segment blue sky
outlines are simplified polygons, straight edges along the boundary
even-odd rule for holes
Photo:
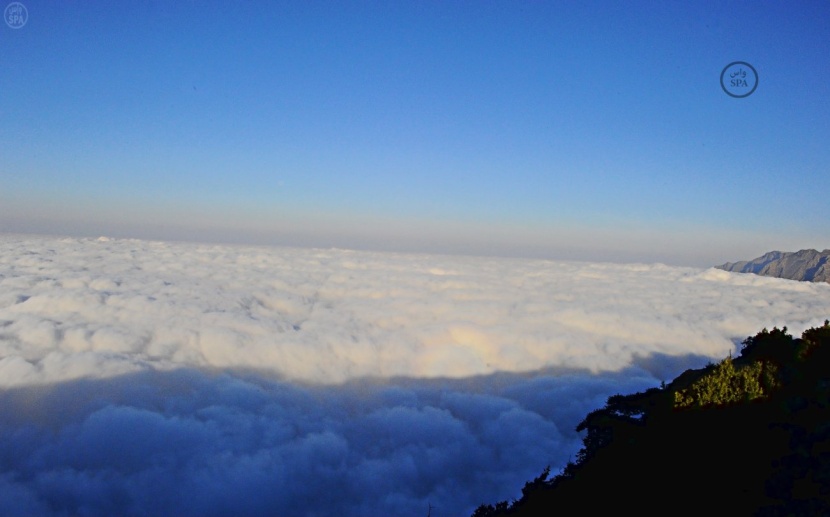
[[[830,4],[826,2],[414,2],[55,2],[27,1],[28,23],[20,29],[0,28],[0,231],[276,244],[704,265],[757,256],[769,249],[830,248],[826,188],[830,162]],[[718,84],[722,67],[737,60],[750,62],[760,75],[759,88],[746,99],[729,98]]]

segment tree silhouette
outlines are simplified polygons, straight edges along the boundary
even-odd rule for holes
[[[764,330],[744,340],[740,358],[728,358],[699,370],[688,370],[671,382],[638,394],[610,396],[604,408],[590,412],[576,429],[585,433],[576,462],[569,462],[559,474],[548,480],[549,468],[522,488],[522,497],[517,501],[483,505],[476,509],[474,517],[568,513],[606,513],[610,505],[616,512],[633,511],[641,515],[689,514],[724,514],[769,516],[802,515],[830,515],[830,320],[822,326],[808,329],[797,340],[784,329]],[[682,505],[679,509],[669,510],[664,501]]]

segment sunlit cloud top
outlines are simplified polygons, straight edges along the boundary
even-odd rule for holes
[[[189,367],[255,369],[283,378],[318,383],[335,383],[363,377],[465,377],[502,371],[521,372],[557,367],[616,372],[632,365],[636,356],[697,354],[716,358],[726,355],[740,339],[762,326],[787,324],[792,328],[818,323],[830,312],[830,286],[738,274],[712,269],[679,268],[661,265],[560,262],[519,259],[478,258],[325,250],[237,247],[106,239],[58,239],[5,236],[0,243],[0,318],[3,328],[1,371],[3,385],[40,383],[86,376],[106,376],[150,368]]]

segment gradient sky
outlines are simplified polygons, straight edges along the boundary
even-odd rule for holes
[[[19,30],[0,25],[0,231],[543,257],[565,259],[652,261],[703,266],[757,256],[769,249],[830,248],[827,183],[830,161],[830,8],[829,2],[365,2],[223,2],[213,1],[51,2],[28,0],[29,22]],[[760,74],[758,89],[741,100],[726,95],[718,82],[722,68],[732,61],[749,61]]]

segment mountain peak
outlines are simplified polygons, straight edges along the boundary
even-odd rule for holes
[[[733,272],[748,273],[794,280],[817,282],[830,282],[830,248],[820,252],[814,249],[803,249],[797,252],[770,251],[762,256],[748,261],[728,262],[715,268]]]

